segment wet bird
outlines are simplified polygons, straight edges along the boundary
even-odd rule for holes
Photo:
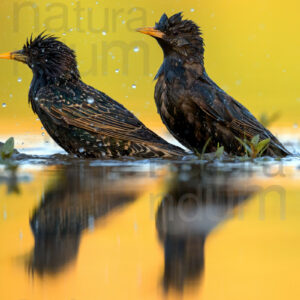
[[[155,27],[141,28],[137,31],[154,37],[162,48],[164,55],[164,61],[155,78],[158,79],[155,90],[155,99],[158,110],[163,122],[176,139],[188,148],[197,153],[201,153],[207,141],[210,141],[206,149],[209,153],[216,151],[218,145],[223,146],[226,152],[233,155],[243,155],[245,151],[240,140],[250,140],[258,134],[261,140],[270,139],[269,146],[265,152],[266,155],[282,157],[290,154],[288,150],[241,104],[227,94],[207,75],[204,65],[204,44],[199,27],[192,20],[183,20],[182,13],[178,13],[169,18],[165,13]]]
[[[164,157],[168,158],[182,156],[186,153],[180,148],[170,144],[151,131],[123,106],[100,91],[84,83],[81,78],[77,65],[75,52],[55,37],[43,33],[34,38],[28,39],[22,49],[23,50],[1,54],[0,58],[11,59],[25,63],[32,69],[33,77],[29,92],[29,102],[33,110],[38,116],[44,127],[55,142],[69,153],[86,158],[115,158],[127,156],[142,158]]]

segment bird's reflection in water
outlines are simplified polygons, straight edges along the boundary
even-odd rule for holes
[[[34,236],[35,244],[32,256],[29,263],[29,269],[33,272],[42,275],[48,273],[53,275],[61,271],[64,267],[75,259],[78,251],[82,231],[87,228],[92,229],[96,220],[105,217],[115,210],[127,205],[137,199],[151,179],[149,173],[132,171],[127,170],[123,172],[121,168],[103,167],[89,167],[81,165],[82,166],[70,166],[59,170],[55,180],[49,187],[42,199],[40,206],[36,209],[30,221],[31,226]]]
[[[237,183],[236,177],[233,173],[227,172],[222,172],[218,170],[202,168],[196,165],[190,165],[188,169],[184,166],[176,171],[169,184],[169,188],[158,209],[156,216],[156,225],[160,241],[163,243],[164,249],[165,262],[163,278],[163,287],[166,292],[173,288],[181,293],[186,285],[191,285],[199,279],[204,269],[204,246],[206,237],[214,228],[228,217],[233,208],[250,197],[254,190]]]

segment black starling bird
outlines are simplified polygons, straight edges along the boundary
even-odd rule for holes
[[[155,101],[163,122],[176,139],[193,151],[201,153],[206,142],[211,139],[206,150],[210,152],[216,151],[218,143],[224,146],[226,152],[235,155],[244,155],[244,149],[236,137],[249,140],[255,136],[259,135],[260,139],[271,139],[265,154],[273,156],[285,156],[291,154],[285,148],[244,106],[228,95],[209,78],[204,67],[204,44],[199,27],[192,20],[182,20],[182,14],[178,13],[169,18],[164,14],[154,28],[142,28],[137,31],[155,37],[164,52],[164,61],[155,79],[158,79],[155,91]]]
[[[0,58],[17,60],[26,64],[33,70],[33,78],[29,92],[29,101],[33,110],[39,117],[44,127],[55,142],[68,152],[84,158],[116,158],[124,156],[131,156],[141,158],[168,157],[176,157],[186,155],[182,149],[168,143],[146,127],[130,112],[120,104],[101,92],[82,82],[77,66],[76,57],[74,51],[53,36],[41,34],[34,39],[28,40],[21,51],[1,54]]]

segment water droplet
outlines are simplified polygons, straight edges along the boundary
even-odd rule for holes
[[[38,97],[35,97],[34,100],[37,101],[38,101]]]
[[[136,84],[132,84],[132,88],[135,89],[136,89]]]
[[[82,147],[81,148],[80,147],[78,151],[81,153],[82,153],[86,150]]]
[[[104,146],[103,145],[102,142],[99,142],[98,145],[100,147]]]
[[[115,73],[119,73],[119,71],[121,70],[117,69],[116,68]]]
[[[102,31],[102,35],[104,36],[108,34],[104,31]]]
[[[298,128],[298,124],[296,123],[292,126],[296,129]]]
[[[81,17],[80,16],[80,20],[83,20],[85,18]]]
[[[7,212],[5,210],[3,213],[3,219],[6,220],[7,218]]]
[[[94,216],[90,215],[88,218],[88,227],[90,231],[93,231],[94,229]]]
[[[135,47],[134,48],[134,52],[139,52],[139,50],[140,50],[138,46],[137,46]]]
[[[44,130],[44,127],[41,127],[41,130]]]
[[[45,136],[45,133],[43,131],[41,135],[44,136]]]
[[[18,78],[17,82],[18,80],[18,82],[22,82],[22,78]]]
[[[88,100],[86,101],[90,104],[93,104],[95,100],[93,99],[95,98],[90,97],[86,99]]]
[[[2,103],[2,107],[5,108],[6,107],[6,103]]]
[[[19,239],[22,240],[23,238],[23,234],[21,230],[19,233]]]
[[[124,20],[123,19],[122,24],[125,24],[127,22]]]
[[[96,5],[100,4],[99,3],[99,1],[96,1]]]
[[[12,98],[13,96],[13,94],[10,94],[9,97]]]
[[[193,12],[196,10],[193,8],[191,8],[190,11]]]

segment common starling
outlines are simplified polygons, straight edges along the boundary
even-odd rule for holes
[[[188,148],[195,152],[201,153],[207,141],[210,141],[206,149],[209,153],[216,151],[218,145],[223,146],[226,152],[233,155],[241,155],[245,153],[241,140],[249,140],[258,135],[261,140],[270,139],[269,147],[264,154],[281,157],[291,154],[245,107],[223,91],[214,81],[209,78],[204,68],[204,44],[199,27],[192,20],[183,20],[181,12],[169,18],[165,13],[155,27],[137,29],[140,32],[152,36],[157,40],[164,53],[164,61],[155,78],[158,79],[155,90],[155,99],[158,110],[163,122],[176,139]]]
[[[33,70],[33,77],[29,92],[29,102],[33,110],[38,116],[46,130],[56,143],[69,153],[85,158],[116,158],[126,156],[141,158],[148,158],[163,157],[167,158],[183,156],[185,152],[180,148],[170,144],[151,131],[123,106],[100,91],[84,83],[81,79],[77,64],[75,52],[55,37],[41,33],[35,39],[29,38],[21,50],[0,55],[0,58],[17,60],[26,64]]]

